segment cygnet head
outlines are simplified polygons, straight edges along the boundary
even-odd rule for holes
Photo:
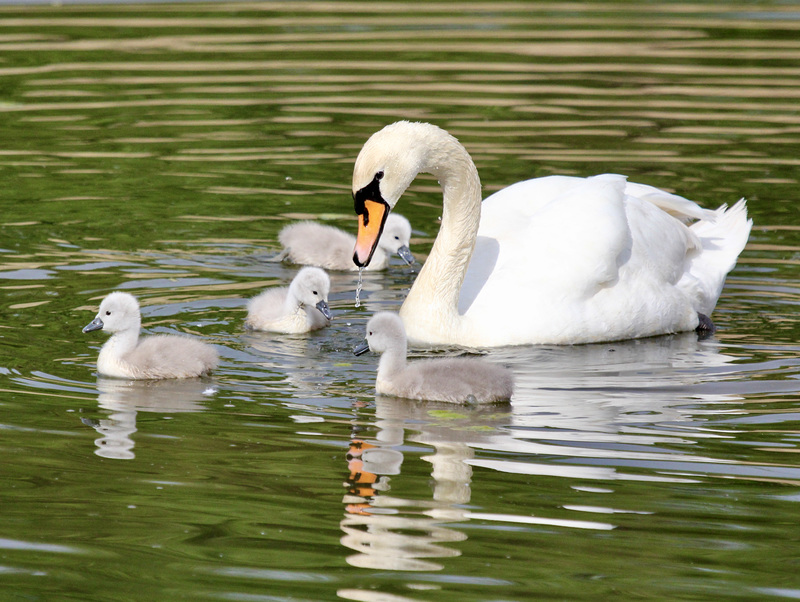
[[[333,317],[327,302],[330,289],[330,281],[329,277],[325,271],[319,268],[313,267],[304,267],[297,274],[290,285],[289,290],[289,294],[302,304],[305,305],[315,307],[329,320]]]
[[[141,324],[141,319],[139,305],[137,300],[132,294],[121,292],[113,292],[102,301],[97,315],[93,321],[82,329],[84,333],[102,329],[111,333],[119,332],[134,329],[138,332]]]
[[[383,232],[380,237],[379,246],[390,255],[397,253],[409,266],[414,262],[414,258],[409,249],[410,240],[412,232],[410,222],[404,216],[390,212],[385,223]]]
[[[393,349],[399,349],[405,352],[406,346],[406,333],[401,319],[398,314],[391,312],[378,312],[368,322],[366,328],[366,343],[353,350],[356,355],[360,355],[369,350],[380,354]]]

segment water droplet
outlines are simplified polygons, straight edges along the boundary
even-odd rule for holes
[[[355,306],[356,308],[360,307],[360,295],[362,290],[363,284],[363,272],[364,268],[359,266],[359,271],[358,280],[355,297]]]

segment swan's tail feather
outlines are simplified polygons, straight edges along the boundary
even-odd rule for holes
[[[691,229],[701,242],[702,251],[692,259],[689,273],[694,281],[695,293],[698,304],[697,311],[707,315],[711,314],[721,293],[727,274],[733,269],[740,254],[747,243],[752,225],[752,219],[747,218],[746,200],[742,198],[729,209],[726,204],[713,212],[711,219],[704,219],[692,225]]]
[[[695,220],[705,220],[714,221],[719,211],[704,209],[696,203],[681,196],[647,185],[628,182],[625,192],[653,204],[674,217],[684,222]]]

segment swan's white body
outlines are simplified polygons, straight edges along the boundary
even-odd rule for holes
[[[276,287],[265,291],[248,302],[248,313],[245,323],[247,328],[264,331],[284,333],[303,333],[329,326],[331,315],[327,303],[330,286],[330,279],[322,269],[314,267],[305,267],[299,271],[288,287]]]
[[[527,344],[575,344],[635,338],[696,329],[699,314],[709,315],[715,306],[726,277],[747,241],[752,223],[747,217],[744,199],[730,209],[706,210],[686,199],[648,186],[627,182],[623,176],[608,174],[588,178],[553,176],[520,182],[497,192],[481,203],[480,181],[474,164],[462,144],[443,130],[429,124],[398,122],[373,135],[359,154],[354,171],[353,191],[379,187],[381,200],[391,208],[419,171],[435,174],[443,189],[444,202],[441,227],[431,252],[400,311],[410,342],[425,345],[457,345],[473,347]]]
[[[102,301],[97,316],[83,331],[88,332],[101,329],[112,333],[111,337],[102,347],[98,357],[97,368],[99,374],[118,378],[141,379],[165,379],[198,377],[209,373],[218,366],[218,352],[210,345],[191,337],[179,335],[154,335],[140,339],[141,318],[138,302],[134,296],[123,292],[113,292]]]
[[[353,260],[353,249],[356,239],[353,235],[335,227],[310,221],[301,221],[285,226],[279,234],[279,240],[284,249],[279,257],[295,264],[317,266],[324,269],[353,271],[358,269]],[[393,214],[388,217],[371,263],[366,270],[383,270],[388,266],[391,255],[397,254],[407,263],[414,262],[409,247],[412,230],[409,221],[401,215]]]

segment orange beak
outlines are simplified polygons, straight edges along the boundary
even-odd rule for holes
[[[364,267],[368,265],[377,246],[387,216],[389,212],[388,207],[385,203],[371,200],[364,200],[364,212],[358,215],[358,233],[353,258],[354,263],[360,267]]]

